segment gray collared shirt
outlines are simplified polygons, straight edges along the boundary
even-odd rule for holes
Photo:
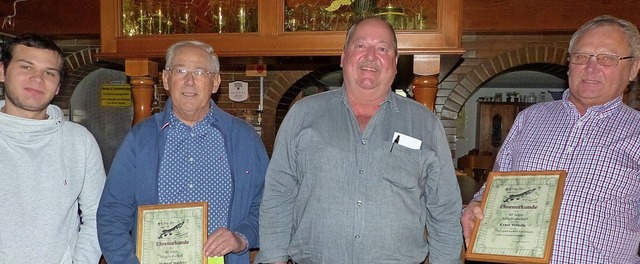
[[[421,263],[429,253],[431,263],[460,263],[462,236],[460,221],[461,199],[450,152],[444,130],[438,118],[423,106],[412,100],[401,97],[391,92],[362,133],[346,99],[344,88],[305,98],[294,105],[279,129],[274,152],[267,173],[264,194],[260,212],[260,241],[261,249],[256,262],[286,261],[288,257],[299,263]],[[422,141],[420,149],[412,149],[392,142],[395,131]],[[425,227],[429,238],[425,240]]]

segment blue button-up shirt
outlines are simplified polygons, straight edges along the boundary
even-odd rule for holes
[[[348,103],[344,88],[304,98],[293,106],[279,129],[274,152],[268,170],[260,217],[260,251],[257,262],[285,261],[289,256],[297,263],[421,263],[429,253],[431,263],[459,263],[462,241],[460,221],[461,199],[450,152],[443,128],[438,118],[423,106],[412,100],[401,97],[391,92],[362,133]],[[412,149],[392,141],[395,131],[422,141],[420,149]],[[428,241],[425,237],[425,226],[428,231]]]
[[[219,227],[227,227],[228,217],[232,192],[232,181],[230,169],[225,149],[224,139],[220,131],[212,125],[213,112],[211,108],[205,118],[191,127],[180,121],[172,110],[168,128],[166,146],[162,157],[158,180],[158,199],[160,204],[193,202],[208,201],[208,233],[210,234]]]

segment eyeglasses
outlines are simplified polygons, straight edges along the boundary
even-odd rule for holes
[[[568,59],[571,64],[580,65],[584,65],[588,63],[591,57],[595,57],[598,64],[602,66],[617,66],[620,60],[635,58],[634,56],[630,56],[622,57],[617,55],[609,54],[593,54],[582,52],[574,52],[570,54]]]
[[[185,77],[189,74],[191,74],[194,79],[202,79],[208,77],[213,74],[215,74],[215,72],[210,72],[200,68],[197,68],[193,70],[190,70],[186,68],[167,68],[166,71],[168,71],[175,76],[180,78],[184,78]]]

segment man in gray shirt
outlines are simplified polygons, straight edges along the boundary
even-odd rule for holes
[[[441,123],[433,113],[415,101],[395,95],[390,88],[397,71],[397,42],[394,31],[388,23],[376,18],[369,18],[358,23],[349,30],[341,59],[345,83],[340,89],[304,98],[293,106],[279,129],[274,152],[267,173],[264,194],[260,212],[260,250],[256,263],[285,263],[288,259],[302,263],[422,263],[428,255],[431,263],[459,263],[462,243],[460,216],[461,200],[447,140]]]

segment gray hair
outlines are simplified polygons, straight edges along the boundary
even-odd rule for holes
[[[219,61],[217,56],[214,52],[214,48],[210,45],[206,43],[200,41],[192,40],[184,41],[178,42],[169,47],[166,53],[166,60],[165,69],[167,69],[171,64],[176,51],[183,47],[187,46],[191,46],[200,48],[206,52],[209,56],[211,64],[211,71],[214,73],[219,73],[220,67]]]
[[[626,20],[621,19],[613,16],[607,15],[603,15],[595,18],[587,22],[583,25],[575,32],[570,41],[569,46],[569,52],[574,52],[574,45],[583,35],[585,33],[597,28],[604,26],[616,26],[620,28],[625,36],[629,48],[631,52],[630,56],[638,58],[640,55],[640,34],[636,26],[632,23]],[[617,54],[621,56],[627,56],[624,54]]]
[[[363,22],[363,21],[372,20],[376,20],[381,21],[385,23],[388,29],[392,34],[393,38],[392,46],[393,46],[394,53],[398,56],[398,47],[397,42],[398,44],[396,33],[392,25],[385,20],[381,19],[377,17],[368,17],[358,21],[350,27],[348,31],[347,32],[346,40],[343,47],[343,49],[345,52],[351,40],[352,36],[359,24]]]

